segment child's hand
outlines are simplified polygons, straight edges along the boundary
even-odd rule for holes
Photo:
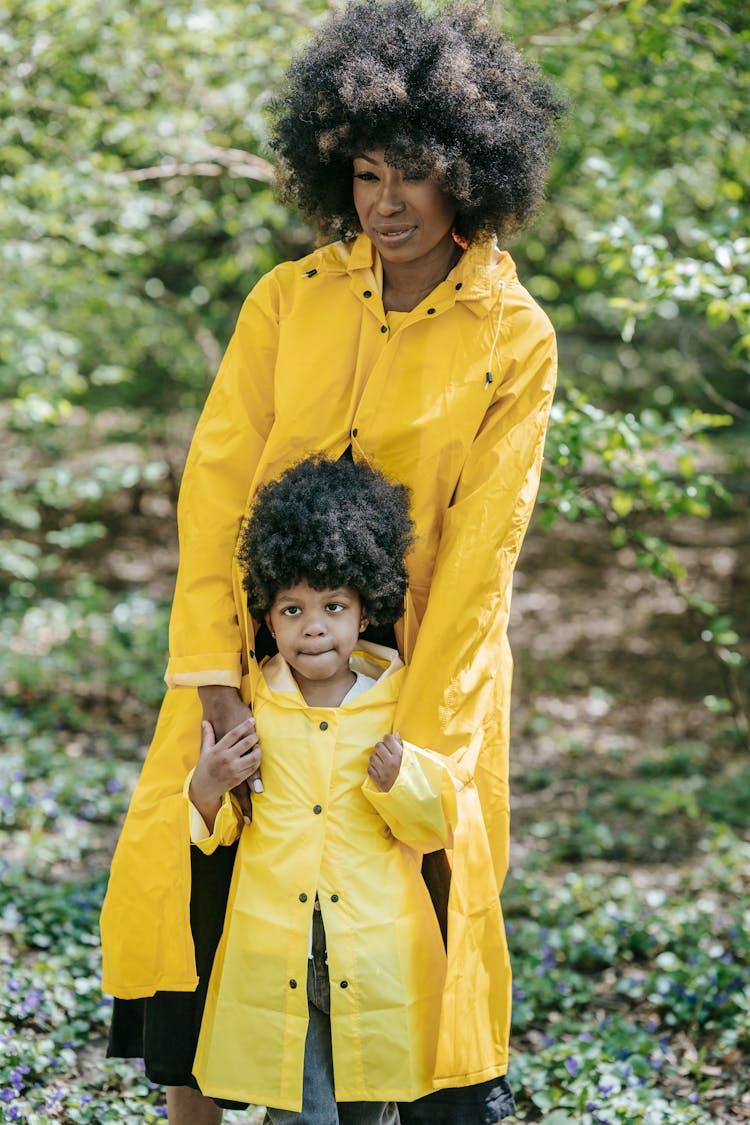
[[[224,794],[256,773],[260,767],[261,751],[253,717],[248,717],[216,742],[213,727],[206,721],[202,722],[202,740],[199,760],[192,777],[189,792],[190,799],[211,831]]]
[[[367,772],[374,783],[382,792],[388,792],[393,786],[399,774],[403,753],[403,745],[399,733],[392,734],[386,734],[383,740],[377,743],[370,757]]]

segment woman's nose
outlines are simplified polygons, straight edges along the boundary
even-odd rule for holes
[[[392,215],[398,213],[403,209],[404,205],[400,188],[400,180],[395,177],[387,176],[381,182],[381,187],[377,202],[378,211],[383,215]]]

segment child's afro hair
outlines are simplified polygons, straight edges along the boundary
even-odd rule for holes
[[[403,485],[389,482],[379,471],[347,459],[332,461],[315,455],[286,470],[279,479],[261,487],[242,529],[237,552],[251,614],[259,621],[269,611],[278,592],[305,580],[315,589],[349,586],[357,590],[371,623],[380,626],[393,624],[402,614],[407,582],[405,556],[414,536],[409,511],[409,490]]]
[[[276,101],[273,146],[282,161],[281,183],[288,198],[329,235],[347,238],[360,232],[352,197],[352,159],[360,152],[383,146],[387,161],[411,176],[433,178],[457,205],[456,233],[469,241],[494,232],[503,237],[522,224],[539,204],[561,104],[553,89],[501,34],[492,29],[479,8],[452,4],[440,15],[429,14],[414,0],[352,0],[344,10],[330,17],[289,68],[285,93]]]

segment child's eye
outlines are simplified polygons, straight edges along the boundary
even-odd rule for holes
[[[291,617],[299,615],[301,611],[300,607],[296,606],[288,606],[281,610],[282,615]]]
[[[334,613],[338,613],[344,610],[346,608],[340,603],[329,603],[326,607],[327,611]]]

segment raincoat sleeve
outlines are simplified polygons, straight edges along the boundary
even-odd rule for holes
[[[224,794],[221,806],[216,816],[213,831],[209,832],[201,815],[189,798],[189,789],[194,770],[190,770],[183,789],[183,795],[189,806],[191,843],[199,848],[205,854],[210,855],[220,846],[230,846],[239,836],[244,823],[241,811],[236,801],[229,792]]]
[[[251,484],[274,419],[274,376],[278,337],[278,286],[272,273],[261,280],[244,303],[235,330],[198,423],[187,458],[178,505],[180,558],[170,626],[170,657],[165,678],[170,687],[216,684],[240,687],[241,642],[233,596],[231,569],[237,538]]]
[[[463,763],[472,775],[482,755],[483,733],[507,726],[511,661],[506,635],[512,575],[538,490],[545,434],[555,385],[556,351],[554,332],[544,313],[531,301],[516,304],[503,322],[496,355],[503,357],[493,379],[494,394],[473,440],[444,519],[428,599],[397,708],[394,727],[415,742]],[[501,785],[504,767],[488,764]]]
[[[368,776],[362,786],[362,792],[391,830],[396,838],[414,849],[424,852],[453,847],[453,833],[458,820],[457,793],[463,784],[451,774],[448,761],[404,741],[402,762],[397,779],[389,792],[382,792]]]

